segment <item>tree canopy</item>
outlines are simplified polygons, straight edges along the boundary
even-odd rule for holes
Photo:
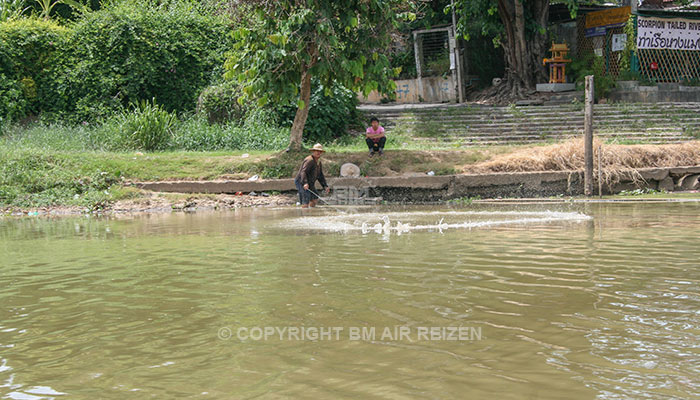
[[[547,31],[550,0],[455,0],[453,6],[458,18],[458,31],[469,39],[469,32],[480,31],[484,36],[495,35],[494,44],[502,46],[504,50],[507,84],[503,86],[510,97],[520,97],[534,89],[536,82],[545,79],[545,73],[541,65],[541,61],[548,47],[548,36]],[[563,0],[574,15],[578,4],[578,0]]]
[[[302,135],[308,112],[312,77],[317,78],[328,92],[335,84],[367,94],[374,89],[386,94],[396,89],[392,79],[401,71],[391,68],[389,57],[385,54],[391,43],[391,35],[400,19],[415,17],[410,8],[411,3],[398,0],[353,0],[340,2],[331,0],[243,0],[237,12],[247,18],[247,22],[234,33],[236,44],[226,64],[228,78],[237,80],[242,86],[244,95],[242,101],[255,99],[261,104],[271,101],[280,102],[297,101],[297,110],[290,134],[290,148],[299,148],[302,144]]]

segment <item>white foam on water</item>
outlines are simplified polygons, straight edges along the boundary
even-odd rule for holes
[[[417,211],[413,212],[359,213],[295,218],[283,221],[278,226],[289,229],[314,230],[337,232],[351,232],[358,231],[364,234],[375,233],[395,233],[399,234],[411,231],[442,231],[450,229],[467,229],[515,224],[531,224],[561,222],[580,222],[593,219],[589,216],[577,212],[537,211]],[[436,223],[427,223],[423,220],[435,217]],[[451,222],[445,222],[445,218],[449,218]]]

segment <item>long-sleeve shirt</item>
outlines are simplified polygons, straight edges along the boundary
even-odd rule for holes
[[[318,162],[310,155],[305,158],[302,163],[300,170],[296,177],[297,180],[301,181],[302,184],[307,184],[308,182],[310,188],[313,188],[317,179],[324,189],[327,187],[327,183],[323,174],[321,162],[319,160]]]

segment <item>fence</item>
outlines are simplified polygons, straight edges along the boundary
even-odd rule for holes
[[[596,55],[605,57],[605,70],[606,74],[617,78],[621,71],[621,65],[622,51],[613,51],[613,35],[624,33],[624,27],[619,27],[607,28],[605,34],[600,36],[586,37],[585,32],[585,15],[577,18],[577,57],[580,58],[595,54],[595,49],[601,49],[601,53]]]
[[[654,82],[687,83],[691,83],[696,84],[700,83],[700,49],[690,50],[666,49],[648,49],[637,49],[636,54],[639,64],[633,66],[635,71],[638,71],[641,75]],[[691,17],[700,24],[700,18],[696,15]],[[635,26],[638,26],[638,17],[635,16]],[[688,13],[683,13],[682,17],[687,18]],[[639,14],[645,17],[646,14]]]
[[[638,49],[632,56],[631,68],[633,72],[637,72],[644,78],[652,82],[665,83],[691,83],[696,84],[700,83],[700,50],[646,49]],[[623,51],[613,51],[613,36],[624,33],[624,27],[607,28],[605,35],[590,37],[585,37],[585,16],[580,16],[577,21],[577,57],[582,58],[589,54],[594,54],[595,49],[602,49],[599,55],[605,58],[605,73],[617,79],[622,71],[622,63]],[[637,16],[633,16],[635,25],[637,27]]]

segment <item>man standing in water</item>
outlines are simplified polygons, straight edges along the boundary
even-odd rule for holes
[[[295,184],[299,193],[299,197],[302,208],[315,207],[318,200],[318,195],[316,194],[315,183],[317,179],[328,195],[330,190],[323,174],[320,158],[324,150],[321,144],[317,143],[311,148],[311,155],[306,157],[303,161],[300,169],[295,179]]]

